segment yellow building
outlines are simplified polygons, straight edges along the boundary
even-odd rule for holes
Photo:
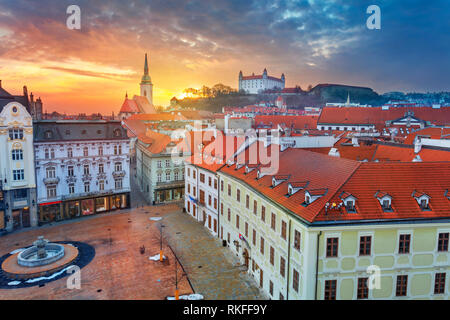
[[[448,248],[450,228],[450,166],[446,162],[424,163],[365,163],[332,157],[300,149],[289,149],[279,152],[272,152],[271,159],[278,163],[278,170],[268,173],[266,164],[259,160],[253,163],[248,155],[262,148],[262,144],[255,144],[245,153],[245,157],[229,163],[218,172],[220,189],[219,237],[227,241],[232,253],[237,254],[264,291],[273,299],[448,299],[450,262]]]

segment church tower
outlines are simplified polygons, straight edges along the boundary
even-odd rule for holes
[[[150,105],[153,105],[153,87],[150,76],[149,75],[148,65],[147,54],[145,54],[144,74],[142,77],[140,85],[140,95],[143,96],[147,97],[148,101],[149,101]]]

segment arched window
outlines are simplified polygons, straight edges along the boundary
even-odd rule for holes
[[[47,167],[46,170],[46,177],[49,178],[55,178],[56,174],[55,169],[55,167]]]

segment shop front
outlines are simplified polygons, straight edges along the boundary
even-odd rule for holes
[[[162,203],[170,201],[175,201],[180,200],[183,198],[184,192],[184,187],[176,187],[178,188],[163,189],[159,189],[155,190],[155,195],[154,200],[155,198],[155,203]]]
[[[47,203],[43,203],[39,204],[39,220],[41,224],[49,223],[56,221],[72,219],[80,217],[103,213],[115,210],[129,208],[129,193],[122,194],[118,194],[92,198],[86,198],[74,199],[63,201],[58,201]]]

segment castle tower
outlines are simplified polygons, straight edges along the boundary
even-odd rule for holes
[[[148,65],[147,54],[145,54],[144,74],[141,79],[140,88],[140,95],[143,96],[147,97],[148,100],[151,105],[153,105],[153,87],[150,76],[149,75]]]
[[[242,89],[242,86],[243,74],[241,70],[239,73],[239,91],[243,90]]]

